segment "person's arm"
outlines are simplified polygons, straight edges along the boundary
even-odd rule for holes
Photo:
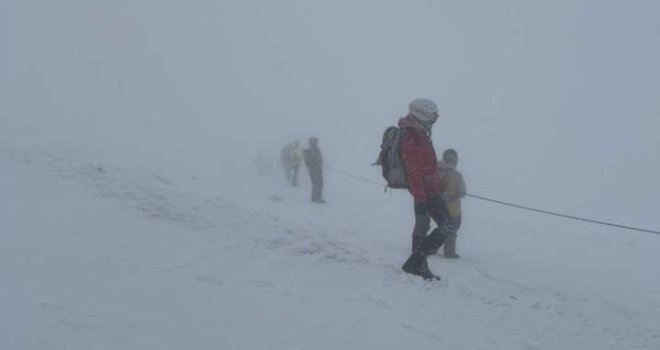
[[[408,188],[415,201],[419,203],[426,203],[427,199],[423,184],[423,177],[420,169],[422,165],[415,144],[415,140],[406,133],[401,138],[401,156],[404,166],[408,183]]]
[[[466,191],[466,185],[464,181],[464,179],[461,173],[459,172],[457,172],[459,180],[459,184],[458,197],[460,199],[464,198],[467,192]]]

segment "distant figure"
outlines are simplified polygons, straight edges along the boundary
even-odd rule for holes
[[[268,159],[264,156],[262,152],[259,152],[255,158],[254,161],[259,175],[262,176],[266,175],[271,172],[272,167],[272,163],[270,159]]]
[[[322,197],[323,177],[322,167],[323,163],[322,155],[318,146],[318,138],[313,137],[309,139],[309,148],[304,150],[304,161],[310,176],[312,185],[311,200],[316,203],[325,203],[325,201]]]
[[[466,195],[466,186],[462,174],[457,170],[458,160],[458,153],[453,149],[447,149],[443,154],[442,161],[438,162],[438,166],[440,182],[440,190],[447,207],[449,214],[449,219],[447,223],[447,227],[449,235],[443,246],[444,256],[448,258],[461,258],[456,252],[456,245],[457,233],[460,228],[462,216],[461,207],[461,199]]]
[[[298,175],[301,162],[302,158],[301,150],[299,141],[297,140],[287,144],[282,148],[280,156],[285,175],[285,178],[287,182],[291,183],[292,186],[299,186],[298,181]]]

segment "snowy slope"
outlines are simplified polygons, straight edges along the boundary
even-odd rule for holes
[[[383,195],[380,189],[334,175],[328,175],[328,206],[309,205],[306,188],[290,189],[274,179],[242,176],[242,181],[220,181],[212,176],[173,178],[95,158],[6,147],[0,151],[0,221],[3,227],[0,237],[0,349],[398,349],[416,347],[470,349],[660,349],[660,288],[659,237],[572,223],[520,213],[472,201],[466,202],[466,219],[460,242],[461,261],[448,261],[438,256],[428,259],[432,269],[442,275],[442,282],[428,283],[398,270],[409,249],[410,203],[406,193]]]

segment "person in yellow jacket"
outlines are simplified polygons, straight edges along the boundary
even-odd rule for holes
[[[280,155],[282,164],[285,174],[285,179],[293,186],[299,186],[298,181],[298,175],[301,162],[302,158],[302,152],[299,141],[296,140],[292,142],[285,145],[282,149]]]
[[[466,186],[462,174],[457,170],[458,160],[458,153],[453,149],[447,149],[443,154],[442,161],[438,162],[438,173],[440,180],[440,191],[448,210],[450,216],[447,225],[449,236],[444,245],[443,252],[446,258],[457,258],[461,257],[456,253],[456,243],[457,233],[461,225],[462,212],[461,209],[461,199],[466,195]]]

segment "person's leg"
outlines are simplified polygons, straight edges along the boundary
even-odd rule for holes
[[[415,222],[413,231],[412,236],[412,253],[416,253],[421,252],[423,246],[430,228],[430,215],[429,217],[426,203],[420,203],[414,202],[414,208]]]
[[[440,279],[440,277],[434,274],[429,270],[424,249],[425,243],[430,225],[430,217],[429,217],[426,203],[415,203],[415,224],[412,236],[412,253],[403,265],[401,269],[407,273],[419,276],[427,280]]]
[[[426,239],[424,243],[424,252],[428,255],[435,254],[444,243],[449,236],[448,224],[449,214],[445,204],[442,198],[437,196],[428,199],[428,212],[431,217],[437,226]]]
[[[286,164],[283,165],[283,166],[285,174],[285,180],[288,184],[289,183],[291,182],[292,174],[292,168],[290,165]]]
[[[444,245],[443,252],[445,257],[450,258],[461,258],[456,252],[456,246],[457,232],[461,225],[461,216],[454,218],[449,219],[449,235]]]
[[[317,186],[316,186],[318,193],[318,201],[321,203],[325,203],[325,201],[323,198],[322,192],[323,190],[323,178],[322,169],[318,169],[317,174],[318,175],[317,180]]]
[[[292,167],[292,186],[298,186],[298,181],[299,167],[301,166],[297,165]]]
[[[310,168],[309,170],[310,178],[312,185],[311,195],[311,199],[313,202],[317,202],[320,200],[319,185],[319,173],[317,169]]]

